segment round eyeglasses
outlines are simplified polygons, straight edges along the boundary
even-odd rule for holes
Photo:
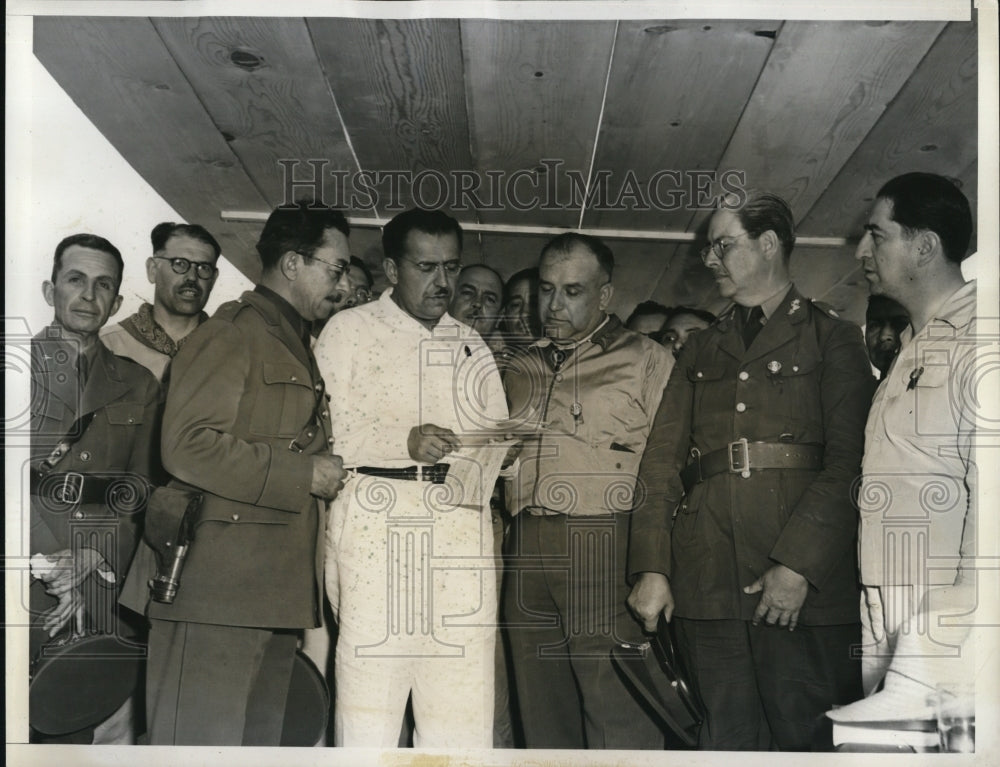
[[[154,256],[152,258],[169,261],[171,269],[175,274],[182,275],[187,274],[190,270],[192,266],[196,269],[197,278],[208,280],[217,273],[217,268],[214,264],[207,262],[195,262],[182,257],[173,257]]]

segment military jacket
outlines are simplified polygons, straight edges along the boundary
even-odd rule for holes
[[[170,364],[171,378],[163,424],[162,460],[171,476],[205,493],[203,506],[181,577],[179,591],[172,605],[149,601],[148,616],[158,619],[267,628],[299,628],[319,625],[325,514],[311,491],[312,456],[330,451],[328,406],[322,382],[311,353],[272,299],[257,292],[245,292],[239,300],[222,305],[214,316],[193,332]],[[124,603],[142,610],[149,598],[146,582],[151,576],[151,550],[144,543],[122,598]]]
[[[827,624],[854,622],[859,619],[855,540],[857,513],[853,498],[864,444],[864,426],[874,386],[860,328],[802,297],[793,286],[750,346],[745,349],[733,310],[689,340],[669,380],[640,468],[639,483],[644,490],[643,501],[634,512],[630,572],[657,571],[669,576],[678,616],[696,619],[750,619],[761,595],[741,591],[778,562],[806,577],[810,589],[799,618],[802,623]],[[752,471],[748,477],[724,471],[694,486],[685,498],[679,475],[694,449],[706,454],[739,440],[822,445],[822,470],[791,468]]]
[[[75,362],[77,354],[56,326],[49,327],[31,341],[31,467],[38,470],[83,415],[93,414],[87,428],[55,462],[49,480],[70,472],[113,480],[106,493],[105,503],[68,504],[60,501],[50,480],[41,481],[41,493],[30,496],[30,553],[51,554],[64,549],[92,548],[102,553],[120,588],[134,552],[148,495],[146,481],[151,475],[151,447],[161,404],[159,383],[144,367],[113,354],[98,341],[85,385],[81,386]],[[94,574],[82,586],[91,619],[96,619],[96,604],[102,605],[104,628],[109,630],[110,606],[114,604],[113,591],[108,594]],[[39,613],[55,605],[56,599],[44,593],[43,583],[35,581],[31,589],[32,610]]]

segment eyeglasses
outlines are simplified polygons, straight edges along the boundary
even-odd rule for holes
[[[420,261],[422,262],[413,261],[412,259],[402,258],[402,260],[414,265],[420,273],[429,275],[434,273],[440,268],[446,276],[455,276],[461,271],[462,265],[459,260],[452,260],[444,262]]]
[[[734,243],[738,239],[745,236],[749,236],[749,232],[744,232],[734,236],[722,237],[707,246],[700,251],[701,261],[706,262],[711,252],[714,253],[717,258],[721,261],[728,250]]]
[[[297,251],[303,258],[313,260],[324,264],[328,267],[328,271],[333,276],[335,280],[339,280],[349,265],[345,262],[341,262],[333,263],[314,255],[311,256]]]
[[[154,259],[166,260],[170,262],[170,266],[173,272],[179,275],[187,274],[193,265],[196,270],[197,277],[205,280],[209,279],[217,273],[217,268],[214,264],[207,262],[195,262],[182,257],[177,257],[173,258],[160,256],[153,256]]]

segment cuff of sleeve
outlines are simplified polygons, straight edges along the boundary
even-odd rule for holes
[[[257,505],[292,512],[300,512],[308,501],[312,484],[312,461],[310,455],[270,447],[271,451],[267,474]]]
[[[628,580],[631,584],[641,572],[659,572],[669,578],[671,565],[670,546],[670,536],[666,531],[653,534],[647,532],[631,536],[628,563]]]
[[[831,559],[832,548],[799,546],[792,545],[791,541],[813,540],[818,541],[825,539],[823,535],[817,535],[815,530],[801,530],[797,533],[789,528],[794,524],[790,522],[770,553],[768,558],[785,566],[806,578],[810,585],[819,590],[836,563],[837,559]]]

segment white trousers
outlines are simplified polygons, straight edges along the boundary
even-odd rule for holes
[[[326,551],[327,592],[340,625],[335,660],[335,745],[391,748],[396,746],[408,696],[412,694],[415,748],[489,748],[492,744],[494,697],[494,654],[497,610],[491,517],[487,511],[449,505],[447,486],[359,475],[351,479],[332,504]]]

